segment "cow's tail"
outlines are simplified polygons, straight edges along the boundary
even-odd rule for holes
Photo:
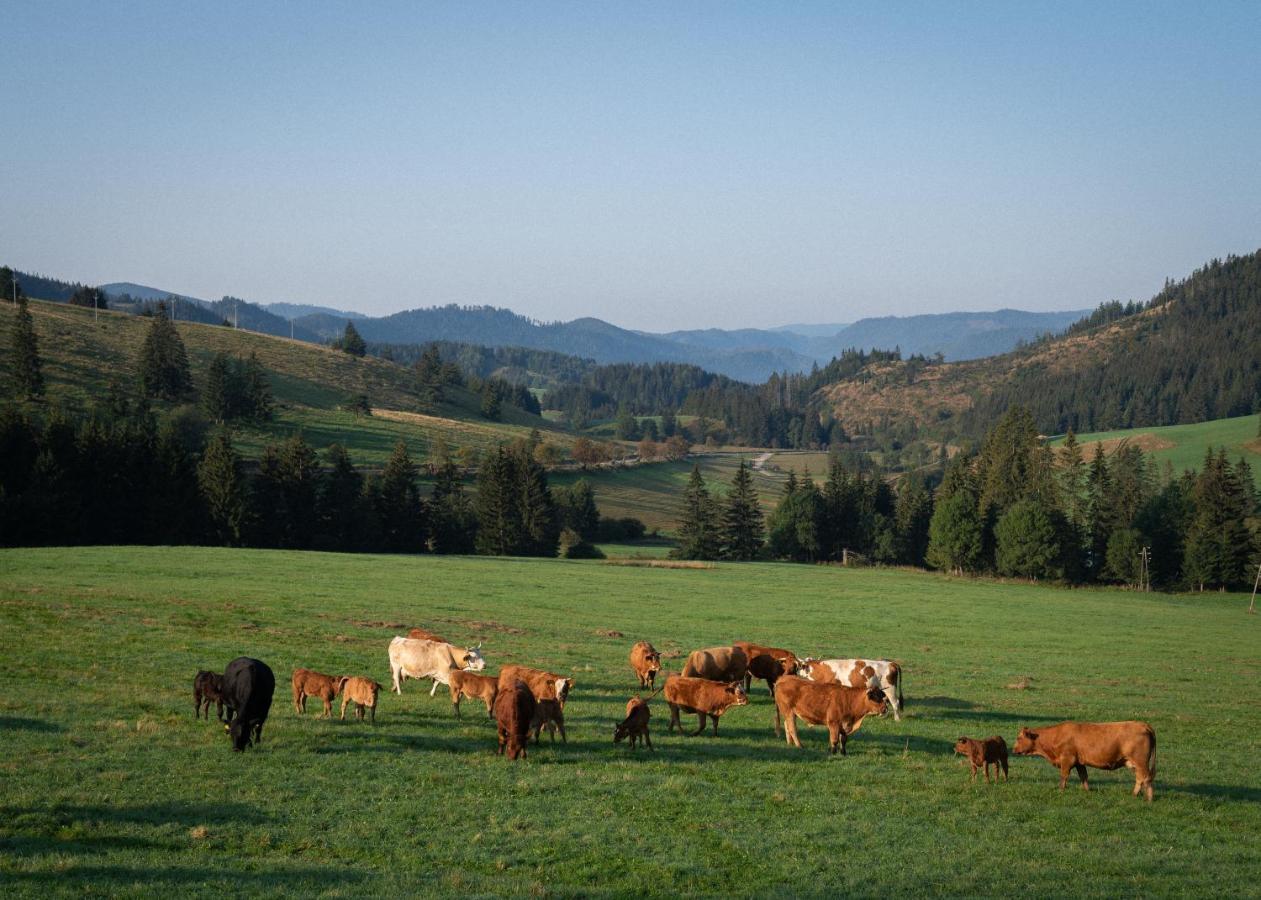
[[[905,670],[900,666],[898,666],[897,673],[897,683],[896,688],[899,711],[905,711],[905,703],[902,690],[902,686],[905,674]]]
[[[1154,781],[1156,770],[1156,738],[1154,730],[1150,731],[1151,739],[1151,743],[1147,762],[1149,775],[1149,779]]]

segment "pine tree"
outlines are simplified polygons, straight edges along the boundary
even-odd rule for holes
[[[251,546],[272,548],[284,546],[284,537],[287,524],[283,509],[283,479],[280,460],[280,446],[268,443],[264,448],[250,484],[246,536],[246,543]]]
[[[43,394],[44,382],[38,347],[38,343],[26,297],[19,292],[17,316],[11,342],[12,375],[14,383],[14,396],[32,400]]]
[[[676,434],[678,427],[676,415],[673,409],[667,408],[661,412],[661,424],[660,433],[663,438],[668,438],[672,437]],[[1259,428],[1259,434],[1261,434],[1261,428]]]
[[[351,321],[347,321],[343,335],[337,346],[344,352],[353,356],[362,357],[366,354],[366,344]]]
[[[557,509],[562,527],[571,529],[586,541],[594,540],[598,529],[600,516],[595,500],[594,492],[589,481],[582,477],[568,488],[558,489],[555,493]]]
[[[806,478],[799,483],[791,472],[782,499],[767,521],[768,546],[773,556],[801,561],[814,561],[821,552],[820,536],[820,522],[822,515],[822,502],[818,490],[810,479]]]
[[[424,351],[414,367],[418,391],[424,404],[430,407],[440,404],[444,398],[444,377],[442,361],[436,344],[430,344]]]
[[[499,389],[493,380],[489,379],[483,383],[481,391],[481,404],[480,409],[482,416],[491,421],[497,421],[501,418],[502,403]]]
[[[698,464],[693,469],[687,486],[683,495],[678,535],[679,544],[672,554],[675,558],[707,560],[718,558],[720,547],[716,507],[706,487]]]
[[[319,474],[318,462],[315,452],[306,442],[300,432],[287,438],[280,447],[279,458],[279,479],[281,508],[277,511],[282,517],[281,546],[298,549],[306,549],[310,547],[314,538],[317,521],[316,509]]]
[[[196,455],[187,448],[174,427],[166,422],[154,435],[152,458],[147,468],[147,481],[145,489],[145,511],[141,533],[146,543],[168,545],[192,544],[198,542],[206,531],[207,517],[204,498],[199,481],[199,469]]]
[[[984,538],[982,521],[976,507],[976,501],[970,492],[961,490],[936,502],[929,530],[929,542],[926,558],[931,566],[962,575],[966,571],[975,571],[983,558]]]
[[[751,560],[756,558],[764,542],[763,517],[753,485],[749,467],[741,460],[725,500],[721,525],[721,541],[724,557],[739,560]]]
[[[933,511],[933,498],[922,479],[912,474],[903,479],[898,491],[894,517],[894,527],[896,536],[897,560],[904,565],[921,566],[925,565],[929,539],[929,532]]]
[[[319,543],[332,550],[349,551],[359,549],[360,532],[363,518],[362,494],[363,490],[363,478],[355,468],[344,446],[335,442],[326,451],[329,468],[319,487],[316,516],[319,524],[320,534]]]
[[[1070,521],[1079,528],[1084,528],[1086,520],[1086,480],[1087,474],[1082,449],[1073,430],[1070,427],[1058,455],[1058,478],[1064,511]]]
[[[486,555],[510,555],[522,544],[520,497],[513,460],[509,451],[501,445],[481,466],[478,474],[476,511],[478,524],[476,543],[477,552]]]
[[[423,508],[416,483],[417,470],[408,453],[406,443],[399,439],[384,469],[380,478],[377,514],[382,546],[387,552],[419,552],[425,548],[427,541]]]
[[[246,494],[240,459],[232,445],[229,433],[221,428],[212,437],[197,468],[197,480],[208,516],[211,540],[220,544],[232,546],[240,543],[247,515]]]
[[[521,494],[522,534],[524,540],[519,552],[533,556],[556,556],[560,528],[553,499],[549,489],[545,470],[526,452],[518,451],[512,454],[518,487]]]
[[[177,329],[167,316],[165,304],[159,303],[140,351],[139,366],[142,392],[146,397],[170,401],[181,400],[191,391],[192,385],[186,349]]]
[[[637,441],[641,435],[637,420],[628,406],[623,405],[619,408],[615,424],[615,437],[620,440],[629,441]]]
[[[243,413],[254,422],[264,422],[272,420],[274,403],[270,384],[263,368],[255,352],[251,352],[245,363],[243,371],[240,377],[241,385]]]
[[[1141,587],[1143,567],[1141,553],[1144,545],[1142,536],[1138,530],[1126,527],[1116,529],[1110,534],[1107,546],[1104,574],[1118,582],[1128,586]]]
[[[216,353],[207,369],[206,380],[201,392],[201,409],[213,422],[221,424],[232,419],[234,414],[232,399],[232,374],[227,354],[221,351]]]
[[[1048,508],[1039,500],[1031,498],[1016,502],[1000,518],[995,528],[997,569],[1001,574],[1025,577],[1032,579],[1061,577],[1059,532]]]
[[[477,519],[472,502],[464,489],[458,467],[444,444],[442,452],[437,455],[435,462],[435,485],[429,502],[431,544],[434,553],[453,554],[468,554],[476,550]]]

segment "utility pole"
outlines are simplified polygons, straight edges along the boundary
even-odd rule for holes
[[[17,306],[17,293],[18,283],[15,272],[11,270],[12,290],[12,301],[13,305]]]
[[[1257,577],[1254,583],[1254,587],[1248,611],[1251,614],[1255,613],[1255,603],[1258,587],[1261,583],[1261,565],[1259,565]]]
[[[1143,546],[1140,553],[1141,559],[1140,590],[1145,592],[1150,591],[1150,547]]]
[[[237,300],[234,305],[234,316],[233,325],[234,329],[239,329],[239,300]]]

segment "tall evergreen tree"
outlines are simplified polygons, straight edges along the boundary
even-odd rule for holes
[[[246,416],[256,422],[265,422],[272,420],[274,403],[271,387],[264,370],[255,352],[252,351],[246,360],[241,377],[242,403]]]
[[[434,458],[435,484],[429,503],[431,544],[434,552],[446,554],[469,554],[476,550],[477,519],[473,504],[463,486],[458,465],[444,444],[443,450]]]
[[[545,471],[524,447],[512,453],[516,478],[521,497],[522,528],[523,542],[520,552],[533,556],[556,556],[560,527]]]
[[[767,525],[768,545],[771,553],[776,557],[808,562],[819,558],[822,548],[820,538],[823,510],[822,497],[811,479],[805,478],[799,483],[791,472],[779,504],[769,517]]]
[[[1061,577],[1062,573],[1059,533],[1050,511],[1040,500],[1029,498],[1015,503],[1000,518],[995,528],[997,569],[1002,574],[1033,579]]]
[[[338,344],[339,349],[348,354],[358,357],[363,357],[366,353],[366,344],[355,327],[352,321],[347,321],[343,335]]]
[[[929,532],[933,511],[933,498],[922,479],[912,474],[904,478],[898,490],[894,518],[898,561],[904,565],[921,566],[925,565],[929,539]]]
[[[220,544],[232,546],[240,544],[247,516],[246,490],[239,457],[231,442],[227,429],[218,429],[212,437],[197,468],[197,479],[207,514],[211,540]]]
[[[11,356],[12,376],[14,384],[14,396],[27,399],[31,399],[41,396],[44,390],[44,381],[38,347],[38,343],[26,297],[19,292],[17,303],[17,316],[11,342]]]
[[[585,541],[594,541],[599,525],[599,513],[591,484],[587,479],[581,478],[568,488],[558,489],[555,493],[556,505],[562,527],[571,529]]]
[[[416,483],[417,470],[408,453],[406,443],[400,439],[396,445],[382,472],[379,487],[377,514],[382,548],[388,552],[420,552],[425,548],[427,541],[423,508]]]
[[[494,453],[484,460],[478,474],[476,512],[478,523],[476,542],[476,552],[487,555],[511,555],[522,543],[522,516],[515,467],[510,451],[501,445]]]
[[[202,410],[213,422],[221,424],[234,418],[233,400],[232,369],[227,354],[221,351],[216,353],[207,369],[205,382],[201,392],[200,401]]]
[[[487,420],[496,421],[500,419],[502,411],[502,399],[498,388],[493,380],[489,379],[482,384],[480,412]]]
[[[968,491],[960,490],[936,502],[930,523],[927,561],[931,566],[960,574],[977,569],[982,561],[984,548],[983,525],[973,495]]]
[[[679,543],[672,555],[680,559],[712,560],[718,557],[721,547],[716,506],[707,489],[698,465],[694,465],[688,484],[683,494],[678,535]]]
[[[318,461],[315,452],[306,442],[300,432],[292,435],[283,442],[279,449],[278,468],[281,508],[277,512],[282,516],[281,546],[298,549],[308,549],[313,543],[317,522],[317,494],[319,479]]]
[[[363,478],[354,466],[345,447],[339,443],[333,443],[326,451],[328,470],[318,489],[316,518],[319,524],[319,538],[316,543],[328,549],[346,551],[360,550],[360,538],[364,517],[362,498]]]
[[[756,558],[764,542],[764,532],[763,517],[753,485],[749,467],[742,459],[726,496],[721,519],[721,543],[724,557],[739,560],[751,560]]]
[[[159,303],[141,348],[139,360],[139,368],[142,392],[146,397],[170,401],[182,400],[193,389],[186,349],[177,329],[168,317],[164,303]]]

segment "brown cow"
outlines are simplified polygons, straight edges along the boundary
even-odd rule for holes
[[[340,691],[348,676],[332,676],[299,667],[292,672],[292,689],[295,711],[299,714],[305,713],[307,697],[316,697],[322,700],[324,705],[323,719],[331,717],[333,700]]]
[[[540,742],[542,729],[546,728],[549,733],[549,739],[553,742],[558,727],[564,744],[567,740],[564,724],[563,709],[558,699],[545,699],[536,701],[535,711],[530,722],[530,730],[536,743]]]
[[[344,720],[347,705],[351,702],[355,703],[355,717],[361,721],[364,717],[364,708],[369,710],[371,723],[375,725],[375,710],[382,685],[369,678],[354,676],[345,679],[342,690],[342,700],[340,718]]]
[[[866,715],[883,715],[888,701],[878,688],[858,688],[835,684],[817,684],[796,676],[786,676],[778,681],[775,696],[776,707],[775,732],[778,737],[782,718],[786,740],[791,746],[802,747],[795,728],[798,715],[811,725],[827,725],[829,732],[829,753],[836,754],[839,745],[840,754],[846,755],[846,740],[859,729]]]
[[[495,699],[494,708],[498,737],[497,754],[502,755],[506,748],[508,759],[525,758],[530,730],[530,726],[535,710],[535,700],[527,685],[519,680],[500,688]]]
[[[664,688],[664,697],[671,709],[671,719],[668,732],[673,733],[676,725],[682,733],[679,711],[698,714],[700,727],[691,735],[699,735],[704,731],[708,715],[712,720],[714,737],[718,732],[719,718],[729,707],[747,705],[747,695],[740,680],[736,680],[723,684],[703,678],[678,676],[667,677]]]
[[[492,716],[495,698],[499,688],[499,679],[495,676],[486,676],[462,670],[454,670],[449,673],[449,686],[453,708],[458,718],[460,714],[460,701],[464,697],[484,700],[488,716]]]
[[[734,647],[712,647],[693,651],[689,656],[681,673],[683,677],[696,677],[714,681],[726,682],[737,681],[743,682],[747,673],[748,659],[744,652]]]
[[[637,675],[641,688],[653,688],[655,681],[655,676],[661,669],[661,661],[660,654],[649,641],[638,641],[632,647],[630,653],[630,665]]]
[[[427,640],[439,643],[448,643],[445,638],[440,637],[435,633],[423,628],[411,628],[406,637],[412,639]]]
[[[649,728],[650,713],[648,702],[636,696],[627,702],[625,719],[615,727],[614,736],[614,743],[618,743],[629,737],[630,748],[635,749],[637,745],[637,740],[642,739],[647,745],[650,750],[655,751],[650,739]]]
[[[759,645],[742,641],[734,641],[733,647],[743,651],[747,658],[748,664],[745,680],[746,691],[750,689],[752,678],[759,678],[766,681],[770,695],[774,695],[776,681],[783,676],[796,674],[799,663],[798,658],[789,650]]]
[[[222,675],[201,669],[194,678],[194,685],[195,717],[200,718],[203,707],[208,721],[209,706],[212,702],[216,704],[218,721],[223,721],[224,699],[222,679]]]
[[[1060,789],[1065,789],[1070,770],[1076,769],[1083,790],[1088,790],[1087,767],[1113,771],[1123,765],[1134,770],[1136,779],[1132,796],[1144,793],[1148,802],[1152,801],[1156,756],[1156,736],[1150,725],[1140,721],[1097,723],[1068,721],[1034,730],[1021,727],[1013,752],[1018,755],[1042,756],[1059,769],[1061,774]]]
[[[971,766],[971,781],[975,782],[975,777],[979,768],[984,767],[984,772],[987,783],[991,782],[989,768],[992,763],[995,768],[995,782],[997,782],[1001,768],[1002,780],[1008,780],[1008,748],[1003,738],[997,735],[979,740],[961,736],[954,746],[954,751],[967,757]]]
[[[536,701],[546,699],[559,699],[562,710],[573,685],[572,678],[521,665],[507,665],[502,668],[499,675],[499,687],[501,691],[514,681],[519,680],[525,683],[530,689]]]

